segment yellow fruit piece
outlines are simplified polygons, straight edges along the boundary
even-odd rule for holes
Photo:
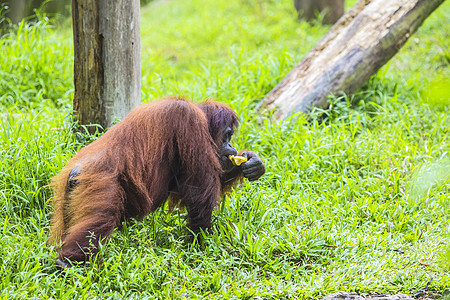
[[[234,165],[239,166],[244,163],[247,162],[248,159],[242,156],[236,156],[230,155],[229,158],[233,164]]]

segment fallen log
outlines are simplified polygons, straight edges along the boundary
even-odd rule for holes
[[[284,119],[297,112],[307,112],[313,107],[327,108],[328,104],[328,95],[333,94],[338,94],[342,92],[349,94],[355,91],[366,81],[398,51],[423,22],[444,0],[359,0],[331,29],[324,37],[288,75],[265,97],[264,102],[267,108],[274,111],[275,118]]]

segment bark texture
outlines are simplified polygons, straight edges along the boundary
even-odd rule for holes
[[[113,1],[103,0],[72,0],[72,10],[74,37],[74,83],[75,87],[74,104],[74,109],[80,125],[98,124],[105,128],[109,127],[116,118],[121,119],[133,108],[140,104],[140,41],[139,0],[117,0]],[[88,127],[90,132],[96,131],[94,127]]]
[[[424,21],[444,0],[359,0],[356,5],[339,20],[324,37],[306,56],[266,97],[264,102],[269,110],[275,110],[275,117],[283,119],[293,113],[302,112],[307,112],[314,106],[324,108],[328,107],[328,95],[344,92],[349,94],[355,91],[395,54]]]

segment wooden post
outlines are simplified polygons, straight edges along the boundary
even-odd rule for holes
[[[361,0],[337,22],[325,36],[306,56],[266,97],[264,101],[269,110],[275,110],[275,117],[284,119],[292,113],[309,111],[313,106],[324,108],[328,107],[328,95],[344,92],[349,94],[355,91],[395,54],[424,21],[444,0]]]
[[[74,103],[74,109],[80,125],[99,124],[105,129],[111,125],[115,118],[121,119],[133,108],[140,104],[140,30],[139,15],[140,5],[139,0],[72,0],[72,9],[74,40],[74,84],[75,88]],[[89,126],[90,133],[95,132],[95,127]]]

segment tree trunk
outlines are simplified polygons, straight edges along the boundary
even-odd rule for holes
[[[46,2],[44,9],[46,13],[51,14],[58,14],[67,15],[69,11],[68,9],[69,3],[70,5],[70,0],[52,0],[48,2]]]
[[[316,18],[317,13],[324,13],[322,23],[325,24],[334,24],[344,13],[345,0],[294,0],[294,5],[298,13],[298,18],[300,19],[305,18],[308,22]]]
[[[133,108],[140,104],[140,45],[139,0],[117,0],[113,1],[105,0],[72,0],[72,10],[74,37],[74,83],[75,87],[74,104],[74,109],[80,125],[99,124],[105,129],[111,125],[115,118],[121,119]],[[95,131],[94,126],[87,127],[91,133]]]
[[[8,11],[6,16],[10,19],[12,24],[18,24],[26,15],[25,16],[26,1],[24,0],[11,0],[7,2],[9,7],[9,11]]]
[[[276,118],[286,118],[292,113],[309,111],[312,106],[324,108],[328,106],[328,95],[344,92],[349,94],[355,91],[395,54],[424,21],[444,0],[360,0],[350,11],[340,19],[325,36],[307,55],[266,97],[264,101],[269,110],[275,110]]]

